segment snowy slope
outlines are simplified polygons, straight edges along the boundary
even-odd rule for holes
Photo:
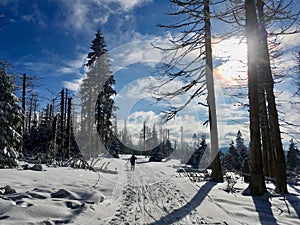
[[[290,194],[285,197],[267,195],[260,197],[254,197],[242,195],[247,186],[241,179],[237,180],[233,193],[226,192],[227,183],[197,182],[192,182],[188,177],[178,174],[177,169],[181,167],[178,161],[172,160],[160,163],[155,162],[149,163],[145,157],[138,157],[135,171],[130,171],[129,156],[123,156],[119,159],[101,157],[96,166],[96,172],[67,168],[54,168],[44,167],[44,171],[19,170],[11,169],[1,171],[0,187],[7,185],[16,190],[16,193],[0,195],[0,224],[117,224],[223,224],[300,224],[300,186],[289,186]],[[272,184],[268,184],[271,193],[273,188]]]

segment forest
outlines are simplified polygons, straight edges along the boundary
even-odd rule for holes
[[[299,101],[300,89],[299,8],[297,0],[169,0],[168,4],[156,1],[138,1],[131,3],[114,0],[110,2],[92,0],[72,2],[60,1],[28,4],[30,13],[20,6],[20,1],[0,3],[0,33],[3,37],[0,47],[0,168],[4,178],[0,183],[0,223],[61,224],[238,224],[295,224],[300,219],[299,204],[300,157],[299,142]],[[233,118],[225,106],[241,110],[234,113],[239,128],[234,130]],[[132,154],[136,156],[136,169],[129,169],[129,158]],[[21,35],[12,35],[13,28],[21,31]],[[35,52],[41,42],[45,42],[40,52]],[[70,46],[74,47],[69,55],[64,54]],[[234,44],[227,46],[223,44],[234,40]],[[245,56],[239,51],[245,45]],[[82,58],[75,61],[76,52]],[[26,36],[32,32],[38,36]],[[31,61],[35,57],[42,61]],[[49,64],[55,57],[56,63]],[[148,6],[151,13],[146,15]],[[225,101],[220,103],[220,95]],[[238,57],[233,61],[234,53]]]
[[[48,90],[47,99],[41,100],[39,93],[35,91],[41,85],[45,85],[39,76],[28,74],[26,70],[16,72],[13,61],[0,57],[0,125],[0,169],[18,168],[25,163],[37,165],[78,168],[96,171],[94,167],[97,160],[104,156],[118,159],[126,155],[134,154],[140,157],[145,156],[150,161],[161,162],[172,159],[178,160],[192,170],[202,171],[211,168],[210,182],[224,182],[226,172],[240,173],[248,184],[251,196],[261,196],[268,192],[266,182],[271,181],[276,185],[276,193],[288,194],[288,183],[300,174],[300,152],[297,146],[299,139],[290,137],[288,149],[283,148],[282,127],[287,125],[289,130],[298,130],[300,125],[286,122],[283,116],[290,110],[279,111],[278,106],[276,85],[285,80],[292,80],[293,96],[300,97],[300,50],[296,49],[289,60],[289,71],[281,70],[276,63],[282,55],[280,37],[299,34],[299,7],[297,0],[232,0],[228,1],[192,0],[171,0],[172,7],[165,12],[167,17],[176,19],[154,25],[168,34],[163,42],[150,42],[151,47],[163,53],[162,62],[154,66],[156,81],[151,87],[153,102],[170,103],[167,109],[162,109],[163,124],[175,119],[196,100],[198,107],[205,107],[208,116],[203,124],[210,130],[208,135],[198,130],[192,130],[193,135],[187,138],[185,133],[190,127],[180,125],[176,126],[178,138],[174,140],[171,129],[143,120],[135,129],[139,136],[133,140],[128,127],[129,118],[118,118],[119,107],[115,101],[119,93],[116,89],[118,81],[112,68],[114,64],[107,46],[109,42],[100,26],[94,32],[94,38],[84,46],[90,50],[85,56],[84,75],[77,92],[64,86],[59,92]],[[245,78],[240,78],[237,85],[227,86],[226,90],[233,90],[237,93],[246,90],[243,94],[232,96],[235,100],[235,104],[241,105],[248,113],[247,135],[239,130],[230,130],[236,138],[221,148],[218,136],[218,115],[215,91],[215,69],[216,60],[213,53],[215,44],[236,36],[247,45],[245,69]],[[219,33],[215,32],[215,21],[231,28]],[[178,105],[170,102],[184,96]],[[300,101],[292,103],[298,110]],[[243,140],[246,135],[249,142]]]

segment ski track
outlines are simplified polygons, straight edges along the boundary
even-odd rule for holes
[[[124,166],[127,173],[127,185],[124,186],[120,200],[121,201],[114,215],[106,224],[113,225],[130,225],[134,224],[138,225],[149,224],[177,224],[175,225],[184,224],[211,224],[200,216],[195,209],[190,209],[187,199],[181,192],[179,188],[168,179],[158,179],[162,176],[162,172],[156,171],[143,167],[139,167],[134,171],[130,171],[130,167],[128,163]],[[176,217],[175,210],[180,208],[182,210],[186,211],[184,218]],[[172,212],[174,216],[169,216]]]

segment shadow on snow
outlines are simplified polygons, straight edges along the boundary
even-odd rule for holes
[[[217,183],[215,182],[207,182],[200,188],[196,195],[192,198],[190,202],[180,208],[175,210],[169,214],[161,218],[155,222],[150,224],[151,225],[157,225],[162,224],[160,225],[167,224],[171,224],[175,223],[179,221],[185,217],[193,210],[197,208],[203,201],[207,196],[207,195]]]
[[[287,200],[291,205],[294,209],[299,219],[300,219],[300,211],[299,196],[295,194],[287,194],[285,197]],[[288,207],[288,212],[290,215],[290,211]]]
[[[277,224],[278,224],[273,214],[271,207],[272,206],[268,198],[264,195],[262,196],[252,196],[253,202],[255,206],[256,211],[258,214],[260,222],[260,224],[264,225]]]

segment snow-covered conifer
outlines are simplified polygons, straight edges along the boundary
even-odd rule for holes
[[[17,165],[16,159],[17,159],[19,155],[18,150],[19,144],[21,139],[18,130],[20,130],[21,122],[21,109],[18,103],[18,99],[14,93],[15,87],[13,76],[7,73],[7,64],[4,62],[0,62],[0,128],[0,168],[13,167]]]
[[[300,170],[300,152],[295,142],[291,138],[290,143],[289,150],[287,156],[287,169],[293,171],[297,169],[298,167]]]

